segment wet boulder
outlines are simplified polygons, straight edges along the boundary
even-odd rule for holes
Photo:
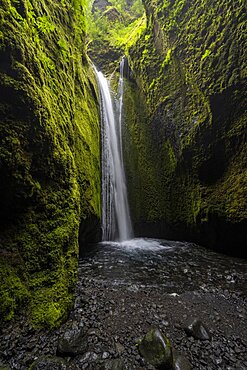
[[[140,353],[148,363],[159,369],[166,370],[172,369],[173,358],[172,355],[172,348],[170,340],[165,336],[157,329],[152,329],[144,336],[139,345],[139,351]]]
[[[66,362],[62,359],[57,357],[51,356],[43,356],[39,358],[30,366],[30,370],[64,370],[68,369]]]
[[[61,356],[74,356],[85,353],[85,352],[87,348],[87,332],[86,332],[82,329],[77,328],[73,328],[71,329],[67,329],[62,335],[59,339],[58,344],[57,350],[57,354]]]
[[[191,370],[191,365],[188,359],[182,354],[174,350],[173,353],[173,370]]]
[[[188,336],[192,336],[196,339],[203,340],[211,340],[211,335],[208,329],[207,328],[199,319],[195,318],[196,319],[193,319],[188,323],[184,329],[186,333]]]

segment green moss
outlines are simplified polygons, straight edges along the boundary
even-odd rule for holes
[[[100,217],[100,189],[99,112],[97,100],[97,86],[93,70],[85,56],[85,21],[83,1],[64,1],[62,6],[51,1],[4,1],[0,10],[0,26],[2,37],[0,48],[0,88],[1,92],[0,113],[0,173],[1,179],[0,190],[1,248],[12,253],[18,253],[23,262],[24,275],[19,277],[18,285],[26,287],[29,304],[27,310],[35,325],[55,326],[65,317],[72,301],[77,272],[79,224],[89,216]],[[18,290],[13,287],[11,296],[2,303],[8,319],[27,302],[18,298]],[[11,271],[15,271],[11,261],[7,259],[6,263]],[[21,295],[25,296],[25,291],[20,288]]]
[[[144,15],[131,23],[126,27],[120,27],[116,29],[114,28],[112,31],[109,39],[110,47],[114,47],[121,48],[123,52],[123,53],[127,53],[128,49],[133,45],[135,44],[142,34],[146,27],[146,16]]]
[[[33,326],[41,326],[54,327],[61,323],[61,320],[66,318],[73,299],[73,286],[76,281],[76,275],[74,271],[74,276],[70,276],[72,271],[73,266],[76,262],[76,258],[71,255],[71,261],[65,260],[64,258],[60,259],[58,269],[52,273],[48,271],[41,271],[40,276],[36,273],[32,276],[30,284],[34,294],[31,307],[32,313]]]
[[[171,57],[172,49],[169,49],[167,52],[167,54],[162,64],[161,68],[163,68],[171,62]]]
[[[161,333],[156,329],[152,329],[146,334],[139,344],[139,350],[141,354],[145,359],[149,363],[154,366],[158,368],[170,368],[172,361],[172,348],[170,340]]]
[[[158,175],[159,168],[155,164],[150,138],[150,132],[144,124],[146,117],[146,112],[142,94],[137,90],[137,86],[126,81],[125,83],[124,102],[124,109],[126,128],[124,135],[124,150],[125,164],[130,192],[129,195],[133,220],[136,221],[141,218],[150,221],[158,219],[162,213],[162,206],[163,202],[160,196],[161,188],[161,184],[157,184],[156,180]]]
[[[17,264],[18,256],[12,253],[8,253],[7,251],[3,251],[0,261],[1,267],[0,274],[1,282],[0,293],[1,297],[0,304],[0,315],[3,320],[8,320],[12,319],[16,311],[22,306],[28,303],[30,299],[29,285],[25,275],[25,271],[23,267]],[[16,266],[10,266],[8,262],[11,258]]]
[[[126,120],[130,137],[130,156],[139,166],[135,176],[132,169],[130,192],[131,203],[137,201],[135,221],[149,220],[148,215],[153,215],[151,219],[166,223],[175,228],[177,224],[184,229],[197,230],[200,224],[207,223],[211,215],[215,215],[226,222],[238,223],[246,219],[246,154],[245,138],[246,122],[246,96],[244,92],[246,63],[246,58],[244,37],[246,25],[244,21],[244,10],[242,1],[233,5],[229,0],[225,0],[220,4],[215,1],[197,1],[192,5],[186,0],[181,1],[147,0],[145,4],[147,16],[147,28],[136,44],[129,49],[129,60],[133,75],[142,94],[142,100],[147,113],[146,117],[139,119],[138,113],[130,105],[127,109]],[[140,179],[146,177],[146,166],[151,167],[152,181],[146,181],[146,197],[138,197]],[[159,199],[161,211],[156,213],[157,205],[152,196],[157,190],[156,199]],[[143,136],[136,137],[141,130]]]
[[[201,62],[202,61],[206,58],[210,56],[211,52],[209,49],[207,49],[201,58]]]
[[[105,6],[105,8],[97,8],[97,4],[92,2],[88,2],[87,14],[88,22],[88,52],[91,58],[98,68],[104,71],[107,75],[111,75],[118,66],[120,58],[125,54],[132,45],[134,45],[143,33],[146,27],[146,17],[141,0],[136,0],[129,2],[125,1],[119,2],[112,0],[109,6]]]

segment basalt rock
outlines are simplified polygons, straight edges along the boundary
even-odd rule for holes
[[[166,337],[157,329],[152,329],[147,333],[141,341],[139,345],[139,351],[140,353],[148,363],[154,366],[158,369],[166,369],[168,370],[172,368],[172,348],[170,340]]]
[[[57,353],[58,355],[67,357],[70,356],[74,356],[85,353],[87,348],[87,333],[82,329],[77,328],[73,328],[71,329],[67,329],[66,331],[59,340],[58,342]]]
[[[205,325],[199,320],[197,319],[192,319],[184,329],[185,331],[188,336],[192,336],[196,339],[205,340],[211,340],[211,335],[209,331]]]

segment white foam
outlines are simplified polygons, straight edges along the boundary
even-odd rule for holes
[[[173,247],[167,244],[163,241],[157,239],[143,238],[135,238],[133,239],[128,240],[121,242],[104,242],[100,243],[107,246],[108,245],[115,248],[120,248],[127,251],[157,251],[163,249],[172,249]]]

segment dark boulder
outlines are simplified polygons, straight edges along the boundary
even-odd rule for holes
[[[58,342],[57,353],[58,355],[65,356],[75,356],[81,354],[82,354],[86,351],[87,347],[87,334],[83,329],[75,328],[77,329],[72,328],[74,329],[68,329],[60,338]]]
[[[192,320],[191,320],[184,329],[186,333],[188,336],[192,336],[196,339],[203,340],[211,340],[211,335],[209,331],[205,325],[199,320],[197,318]]]
[[[152,329],[147,333],[141,341],[139,345],[139,349],[140,353],[144,358],[147,362],[159,369],[163,369],[163,370],[172,368],[172,348],[170,340],[165,336],[157,329]]]

